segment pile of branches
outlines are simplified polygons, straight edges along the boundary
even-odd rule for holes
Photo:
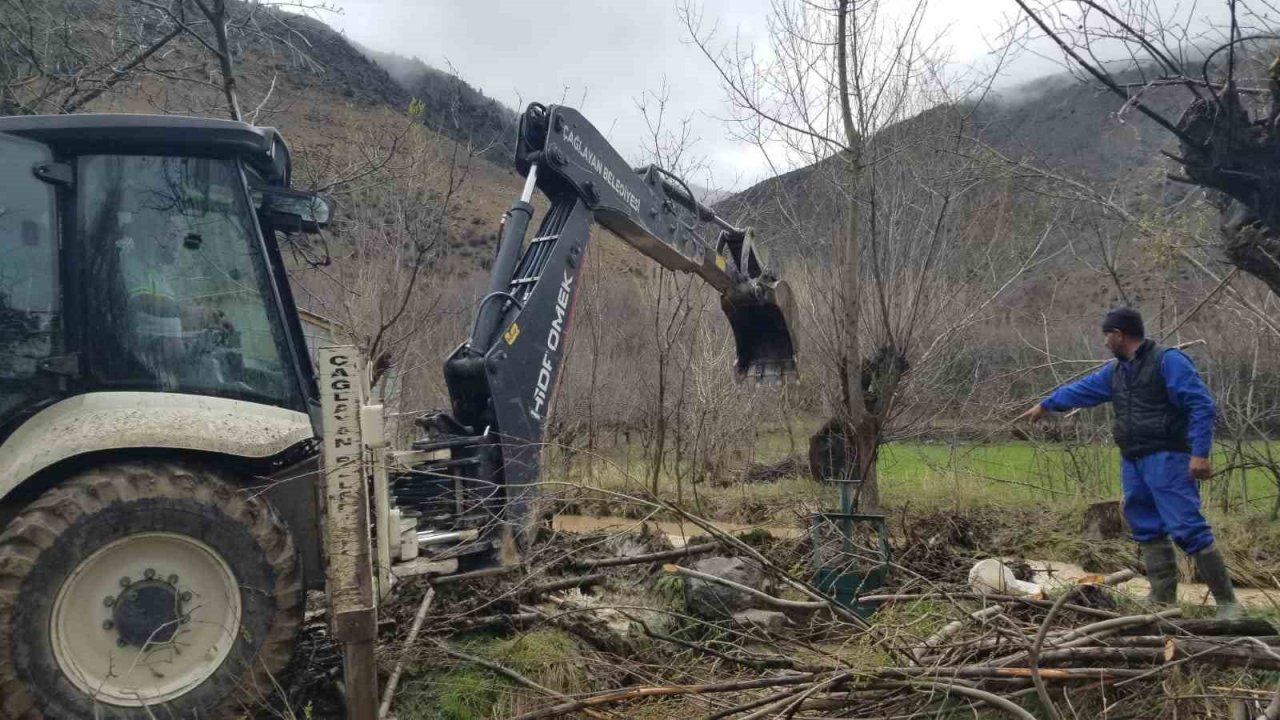
[[[821,602],[780,600],[777,607],[806,612],[812,617],[805,627],[767,638],[752,634],[683,645],[738,670],[770,668],[766,671],[666,684],[636,684],[553,703],[518,716],[518,720],[537,720],[587,711],[626,718],[628,704],[678,696],[704,696],[707,720],[776,718],[925,717],[971,705],[1022,719],[1076,717],[1106,709],[1112,717],[1203,717],[1280,718],[1280,694],[1275,675],[1280,669],[1280,634],[1264,620],[1183,619],[1179,608],[1136,614],[1120,613],[1102,587],[1133,577],[1128,571],[1107,578],[1107,582],[1073,587],[1054,600],[944,592],[869,596],[862,599],[884,605],[884,620],[868,626]],[[925,602],[965,611],[923,639],[895,624],[894,607]],[[834,653],[813,653],[840,635],[860,636],[879,648],[886,663],[872,665]],[[1179,697],[1167,689],[1176,677],[1201,691]],[[772,652],[761,651],[765,640]]]
[[[900,648],[911,662],[897,667],[881,667],[861,676],[871,687],[884,680],[910,684],[910,690],[955,696],[986,705],[1017,718],[1061,718],[1078,716],[1083,709],[1107,709],[1121,717],[1205,717],[1280,718],[1280,690],[1271,674],[1280,671],[1280,634],[1269,622],[1258,618],[1233,620],[1183,618],[1181,607],[1126,615],[1117,609],[1134,601],[1110,595],[1108,587],[1134,577],[1129,570],[1069,588],[1052,602],[1042,599],[936,593],[869,596],[864,600],[892,603],[945,602],[957,608],[980,602],[981,606],[944,626],[919,643]],[[1169,707],[1168,680],[1180,674],[1182,680],[1198,679],[1206,692],[1196,698],[1195,708],[1178,713]],[[873,701],[883,710],[891,700],[899,706],[893,712],[906,711],[913,701],[900,698],[904,685],[893,694],[880,691]],[[1270,688],[1248,687],[1269,680]],[[1221,684],[1204,686],[1207,679],[1221,680]]]
[[[1280,720],[1280,631],[1260,618],[1224,621],[1183,617],[1181,608],[1153,610],[1112,589],[1134,575],[1127,570],[1066,588],[1054,599],[978,594],[964,584],[938,581],[896,564],[897,590],[858,598],[879,611],[867,617],[831,599],[797,570],[794,556],[779,563],[775,547],[748,542],[705,525],[706,536],[681,549],[651,549],[628,542],[561,538],[542,550],[540,565],[409,583],[402,590],[402,603],[383,620],[396,629],[383,637],[395,662],[385,687],[388,708],[403,667],[430,657],[481,666],[534,696],[513,717],[520,720],[561,717],[625,718],[638,716],[744,720],[771,718],[911,718],[983,713],[1019,718],[1130,717],[1227,717]],[[638,607],[646,590],[678,577],[733,584],[692,570],[697,557],[712,553],[748,558],[773,576],[769,592],[737,586],[786,623],[781,626],[699,616],[692,611]],[[589,692],[556,689],[493,659],[469,653],[455,640],[475,631],[516,634],[552,626],[575,637],[591,668],[604,668]]]

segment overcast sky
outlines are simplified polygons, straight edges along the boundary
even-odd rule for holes
[[[366,47],[417,57],[436,68],[453,68],[465,81],[516,110],[531,101],[564,102],[579,108],[631,162],[640,161],[645,124],[636,102],[645,93],[669,86],[669,111],[673,117],[693,117],[696,155],[706,156],[711,173],[691,180],[725,190],[740,189],[771,174],[759,152],[728,137],[722,118],[729,114],[726,97],[713,67],[690,42],[677,13],[676,0],[336,0],[341,13],[321,17]],[[963,63],[982,64],[1007,18],[1016,8],[1012,0],[935,0],[929,7],[930,31],[943,32],[952,57]],[[770,0],[700,0],[707,23],[716,23],[723,39],[737,33],[744,43],[764,44]],[[1013,65],[1013,82],[1054,71],[1050,63],[1029,56]]]

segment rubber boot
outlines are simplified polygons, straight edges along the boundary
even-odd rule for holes
[[[1233,619],[1242,615],[1242,609],[1237,601],[1224,558],[1214,544],[1193,555],[1200,575],[1207,584],[1215,599],[1217,608],[1216,619]]]
[[[1178,600],[1176,595],[1178,576],[1174,546],[1167,540],[1140,544],[1142,555],[1151,589],[1146,599],[1147,603],[1153,605],[1172,605]]]

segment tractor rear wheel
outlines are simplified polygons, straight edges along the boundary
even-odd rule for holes
[[[95,468],[67,480],[32,503],[0,535],[0,719],[13,720],[92,717],[131,720],[160,717],[216,717],[234,714],[259,700],[274,684],[273,676],[289,662],[303,609],[301,568],[288,530],[265,501],[238,490],[227,475],[207,468],[167,462],[131,462]]]

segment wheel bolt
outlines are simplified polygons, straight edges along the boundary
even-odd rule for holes
[[[119,583],[121,587],[128,587],[133,581],[127,576],[120,578]]]
[[[190,601],[194,595],[189,591],[185,591],[181,593],[181,599],[184,601]]]
[[[113,596],[108,596],[103,599],[103,605],[109,608],[115,606],[116,598]]]
[[[152,579],[156,576],[156,571],[151,568],[147,568],[144,572],[144,577],[147,579]]]
[[[114,628],[114,624],[112,620],[109,619],[102,622],[102,628],[105,630],[111,630]]]
[[[168,576],[167,580],[169,584],[173,585],[177,584],[179,580],[179,576],[175,574],[172,574]]]

